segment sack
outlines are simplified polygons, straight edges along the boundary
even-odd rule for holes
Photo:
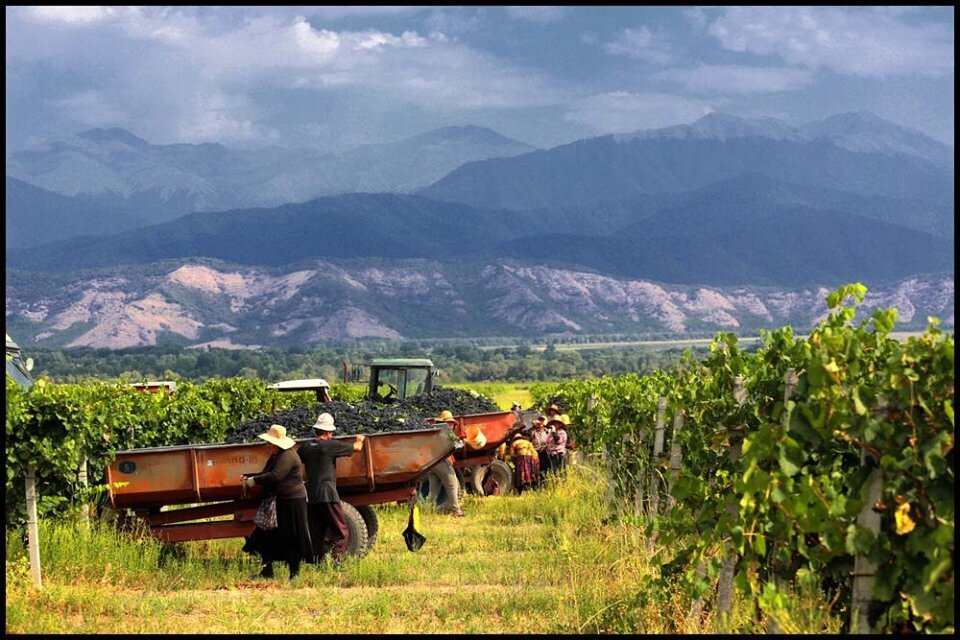
[[[420,549],[423,545],[426,539],[418,530],[420,524],[419,511],[418,506],[414,504],[411,508],[407,527],[402,534],[408,550],[414,552]]]
[[[500,485],[492,473],[488,473],[484,481],[482,486],[485,496],[496,496],[501,495]]]
[[[276,499],[274,495],[262,501],[258,510],[253,519],[256,526],[264,530],[272,530],[277,528]]]

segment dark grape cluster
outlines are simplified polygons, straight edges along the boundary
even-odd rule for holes
[[[475,392],[437,386],[429,393],[422,393],[394,403],[391,407],[397,407],[409,412],[419,413],[431,417],[436,417],[444,410],[449,410],[455,415],[464,415],[495,412],[500,411],[499,407],[490,399]]]
[[[334,418],[336,428],[335,435],[349,435],[404,431],[431,428],[426,419],[436,417],[445,408],[457,415],[498,411],[498,407],[487,398],[456,389],[438,389],[428,394],[422,394],[388,405],[378,405],[368,400],[352,403],[336,401],[292,408],[263,415],[238,425],[226,438],[226,443],[254,442],[260,434],[266,433],[273,424],[279,424],[287,428],[287,435],[295,439],[313,437],[315,433],[312,427],[319,415],[324,412],[330,413]]]

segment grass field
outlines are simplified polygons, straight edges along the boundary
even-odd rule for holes
[[[422,529],[428,540],[420,552],[409,553],[400,537],[409,513],[403,507],[379,507],[380,539],[366,558],[350,558],[341,569],[306,566],[292,587],[281,564],[273,581],[256,578],[258,562],[241,552],[240,539],[186,543],[184,556],[160,562],[160,545],[152,540],[124,538],[109,528],[42,522],[41,545],[44,585],[38,592],[30,582],[22,531],[6,533],[6,633],[566,633],[593,632],[694,633],[714,630],[709,610],[702,620],[687,620],[691,600],[680,592],[655,588],[652,582],[658,569],[647,558],[640,529],[606,521],[600,484],[587,467],[580,467],[538,492],[521,496],[465,497],[463,507],[468,517],[458,520],[424,507]],[[795,597],[780,621],[787,632],[837,632],[840,622],[823,614],[824,602],[817,596]],[[740,603],[734,609],[733,630],[760,633],[766,622]]]
[[[475,383],[454,383],[443,385],[453,388],[471,390],[491,398],[502,410],[509,410],[514,403],[518,403],[524,408],[528,408],[532,402],[532,397],[530,391],[530,383],[481,382]]]

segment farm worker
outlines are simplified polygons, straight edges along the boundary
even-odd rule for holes
[[[453,464],[455,460],[454,456],[450,455],[436,466],[428,475],[429,490],[426,500],[437,502],[441,485],[447,494],[447,503],[450,513],[455,517],[464,517],[460,506],[459,499],[460,484]],[[449,410],[443,410],[435,421],[444,422],[453,429],[456,425],[456,421]]]
[[[555,426],[555,432],[550,434],[548,444],[546,448],[547,454],[550,461],[549,465],[551,471],[558,471],[564,468],[567,439],[566,427],[570,419],[565,414],[561,414],[548,419],[548,426]]]
[[[328,413],[321,413],[313,427],[316,436],[313,441],[302,443],[298,452],[307,472],[307,513],[313,547],[312,562],[321,562],[329,551],[334,565],[340,564],[345,557],[348,538],[348,530],[342,505],[336,486],[336,458],[350,455],[361,450],[366,436],[356,435],[352,445],[332,438],[335,428],[334,418]],[[328,532],[332,539],[329,547],[324,543]]]
[[[243,550],[261,555],[262,562],[261,577],[273,578],[273,561],[285,561],[289,566],[291,582],[298,576],[301,560],[309,560],[312,556],[310,532],[307,517],[307,496],[303,480],[303,465],[293,448],[296,442],[286,434],[285,426],[273,424],[267,432],[257,436],[269,443],[273,452],[260,474],[244,475],[242,481],[245,488],[251,488],[256,485],[262,486],[267,494],[276,496],[276,513],[277,527],[269,531],[258,527],[248,538]]]
[[[550,434],[545,427],[546,416],[540,414],[533,422],[533,430],[530,436],[530,440],[537,454],[538,460],[538,480],[535,486],[539,487],[542,483],[545,471],[549,469],[549,461],[546,450]]]
[[[531,442],[518,433],[511,443],[511,458],[514,468],[514,485],[520,495],[523,490],[535,487],[539,482],[539,461],[536,450]]]
[[[560,414],[561,412],[557,404],[550,404],[546,409],[545,413],[548,419],[556,416]]]

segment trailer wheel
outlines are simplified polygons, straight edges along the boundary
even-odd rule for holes
[[[470,490],[472,494],[483,496],[484,494],[482,486],[486,471],[486,467],[476,466],[464,470],[464,475],[466,480],[465,484]]]
[[[355,508],[361,516],[366,526],[367,534],[367,550],[372,549],[378,539],[379,525],[378,518],[371,505],[362,505]]]
[[[421,481],[418,491],[418,498],[425,502],[429,494],[429,472]],[[461,503],[465,494],[467,485],[464,478],[464,474],[459,470],[455,470],[458,482],[458,498]],[[448,504],[447,492],[441,483],[436,500],[436,506],[441,509]]]
[[[362,516],[355,507],[346,502],[341,502],[348,531],[348,535],[346,551],[347,555],[361,557],[365,555],[368,550],[368,536],[367,527]]]
[[[497,459],[493,459],[487,466],[475,468],[473,475],[472,482],[474,488],[480,496],[487,495],[483,489],[483,484],[491,473],[499,485],[501,495],[509,494],[514,492],[513,481],[513,471],[507,463]]]

